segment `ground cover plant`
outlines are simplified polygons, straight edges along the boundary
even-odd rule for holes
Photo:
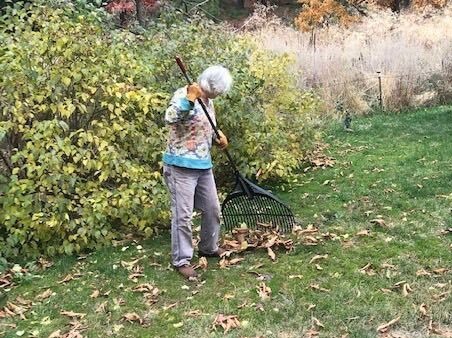
[[[267,238],[263,248],[242,251],[220,261],[215,259],[199,260],[200,281],[192,283],[185,281],[171,269],[169,235],[163,232],[152,239],[143,240],[132,237],[86,255],[65,256],[52,260],[41,259],[32,264],[21,263],[9,268],[0,277],[0,288],[9,290],[0,313],[0,331],[4,337],[99,337],[312,337],[450,337],[452,330],[451,303],[452,243],[451,235],[452,177],[452,159],[449,141],[452,123],[452,108],[447,106],[395,115],[383,114],[353,120],[350,131],[344,131],[341,125],[333,125],[323,133],[326,146],[321,162],[312,157],[312,167],[305,167],[291,183],[274,189],[284,201],[290,204],[303,223],[290,238],[294,244],[279,245],[278,239]],[[250,245],[257,240],[248,237]]]

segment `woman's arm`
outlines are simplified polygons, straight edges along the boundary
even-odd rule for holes
[[[165,122],[168,124],[172,124],[177,123],[181,121],[190,119],[194,114],[194,103],[196,99],[202,95],[202,91],[197,84],[193,84],[187,87],[179,89],[174,95],[170,102],[170,104],[166,111],[165,116]]]

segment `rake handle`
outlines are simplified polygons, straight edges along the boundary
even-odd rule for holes
[[[197,98],[197,101],[201,106],[204,112],[207,117],[209,122],[215,133],[218,139],[220,139],[220,135],[218,129],[213,121],[210,116],[208,112],[207,108],[201,98]],[[187,81],[188,85],[192,84],[193,83],[190,78],[188,74],[185,66],[183,62],[180,57],[176,56],[175,59],[182,73]],[[236,174],[238,173],[238,170],[236,165],[235,162],[227,149],[223,149],[223,150],[227,157]]]

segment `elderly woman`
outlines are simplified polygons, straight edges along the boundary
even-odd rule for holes
[[[192,231],[192,215],[194,208],[200,210],[202,214],[199,248],[199,255],[212,257],[219,256],[225,251],[218,246],[218,241],[220,229],[220,208],[212,168],[210,150],[213,139],[223,150],[228,144],[227,139],[222,132],[218,132],[221,136],[218,140],[201,106],[197,101],[199,97],[204,103],[211,118],[215,122],[215,112],[212,100],[219,95],[227,92],[232,84],[232,78],[228,70],[222,66],[216,65],[208,68],[199,76],[198,82],[177,90],[174,94],[165,115],[165,121],[169,126],[170,130],[167,147],[163,157],[165,182],[170,192],[172,217],[171,230],[172,254],[172,263],[178,272],[188,279],[198,277],[190,262],[193,256]]]

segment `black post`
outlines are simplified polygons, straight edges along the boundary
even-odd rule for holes
[[[383,109],[383,105],[382,90],[381,73],[380,71],[377,71],[378,76],[379,88],[379,101],[380,109],[384,110]]]

